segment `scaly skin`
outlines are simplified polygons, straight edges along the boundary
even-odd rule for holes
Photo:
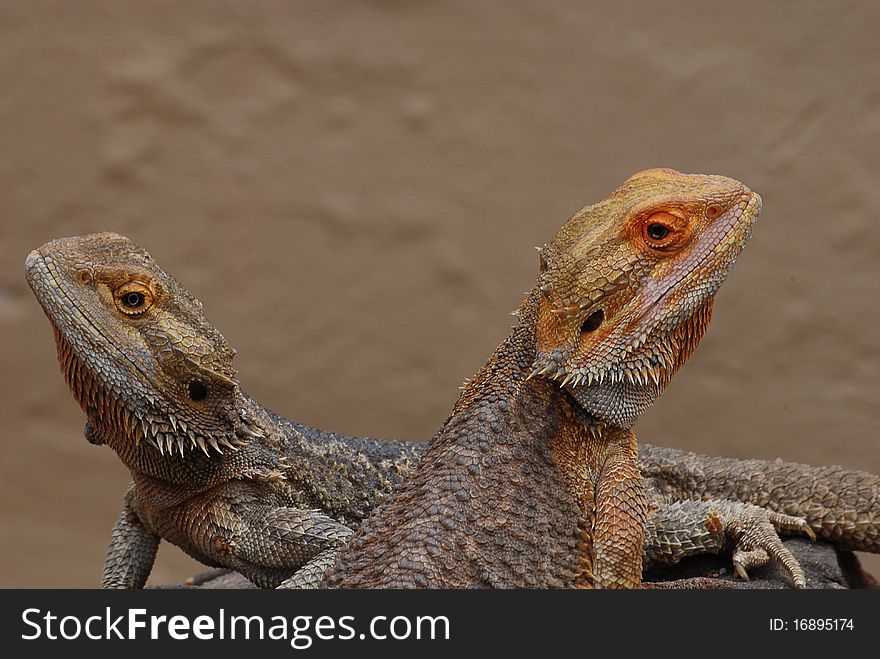
[[[544,587],[570,586],[633,587],[641,582],[644,539],[658,541],[680,554],[689,550],[678,534],[682,512],[686,521],[698,520],[702,547],[731,543],[735,549],[735,562],[751,567],[772,556],[786,565],[796,586],[805,586],[804,573],[782,545],[772,526],[808,531],[803,520],[733,503],[693,503],[683,508],[652,508],[639,474],[633,422],[656,399],[694,349],[708,325],[714,297],[749,236],[760,209],[760,198],[737,181],[717,176],[684,175],[670,170],[650,170],[634,175],[606,199],[575,214],[540,252],[541,270],[537,282],[520,307],[515,328],[462,393],[449,419],[428,445],[414,473],[355,534],[328,575],[328,585],[343,587]]]
[[[270,413],[241,392],[230,363],[233,352],[218,331],[204,318],[199,302],[160,269],[145,251],[119,235],[99,234],[50,242],[28,257],[28,279],[55,329],[63,372],[90,419],[85,432],[90,441],[112,445],[132,471],[134,481],[113,534],[105,568],[104,586],[141,587],[149,574],[160,537],[172,542],[203,562],[237,569],[260,585],[270,586],[291,575],[284,586],[314,586],[333,559],[349,528],[356,528],[360,520],[408,471],[422,445],[393,442],[381,444],[319,432]],[[679,501],[691,497],[686,479],[676,492],[661,496],[659,486],[676,475],[668,472],[647,483],[650,501],[646,558],[671,563],[694,553],[736,551],[746,526],[756,527],[763,542],[770,545],[777,539],[765,511],[733,501]],[[761,471],[760,462],[748,460],[749,470],[730,459],[727,470],[716,471],[711,483],[748,493],[748,486],[736,485],[743,477],[752,482]],[[134,282],[152,295],[149,309],[138,313],[119,302]],[[191,401],[189,386],[195,370],[200,378],[222,378],[203,401]],[[686,460],[697,470],[703,457],[645,446],[642,452],[664,451],[670,460]],[[847,517],[849,501],[842,496],[833,510],[839,518]],[[247,420],[255,438],[237,428],[236,415]],[[848,537],[832,526],[830,539]],[[318,538],[302,533],[304,521]],[[703,487],[693,498],[705,496],[708,488]],[[312,512],[317,507],[333,519]],[[131,423],[131,415],[148,423]],[[232,447],[245,442],[240,454]],[[876,535],[876,521],[868,524]]]
[[[417,448],[402,442],[382,442],[327,433],[287,420],[264,408],[242,391],[231,364],[234,351],[203,315],[201,304],[130,240],[112,233],[52,241],[27,257],[27,279],[53,325],[62,371],[73,393],[88,417],[85,433],[90,442],[111,446],[130,470],[133,481],[111,539],[102,581],[104,587],[142,588],[149,575],[161,537],[207,565],[234,568],[259,586],[274,587],[289,579],[289,586],[316,586],[339,547],[416,460]]]
[[[880,553],[880,477],[863,471],[849,470],[836,466],[812,466],[781,461],[745,460],[706,456],[660,447],[644,445],[639,455],[639,465],[653,500],[659,504],[680,502],[678,506],[698,506],[698,502],[726,500],[750,504],[772,511],[804,518],[817,537],[830,542],[841,549]],[[660,560],[667,544],[658,540],[647,543],[653,558]],[[673,542],[676,561],[681,555],[681,542]],[[678,516],[683,520],[687,513]]]

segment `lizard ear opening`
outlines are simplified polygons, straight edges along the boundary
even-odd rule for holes
[[[191,400],[196,402],[204,400],[207,396],[208,392],[204,384],[198,380],[191,380],[188,385],[188,394]]]
[[[581,325],[581,333],[589,333],[594,331],[599,328],[604,321],[605,317],[604,309],[599,309],[588,316]]]

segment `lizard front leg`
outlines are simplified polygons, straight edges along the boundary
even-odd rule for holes
[[[286,580],[278,580],[274,571],[279,568],[288,578],[285,587],[309,588],[317,586],[339,549],[352,536],[352,530],[318,510],[302,510],[284,507],[276,508],[253,509],[247,519],[249,533],[239,536],[238,543],[241,558],[262,569],[252,571],[256,578],[255,583],[262,586],[277,587]],[[296,572],[291,576],[290,566],[296,566]]]
[[[647,500],[636,462],[636,438],[630,433],[624,433],[620,442],[609,448],[611,452],[602,468],[595,492],[595,518],[593,528],[593,539],[595,586],[601,588],[629,588],[638,587],[642,573],[642,551],[647,511]]]
[[[260,587],[273,588],[283,584],[287,588],[302,588],[315,587],[319,584],[325,569],[331,565],[339,549],[352,535],[352,530],[318,510],[306,510],[288,507],[277,507],[253,504],[243,506],[239,504],[228,507],[220,512],[217,525],[218,531],[210,537],[211,550],[218,555],[220,561],[236,570]]]
[[[671,448],[643,445],[639,454],[640,470],[659,501],[669,502],[689,500],[723,500],[750,504],[777,513],[803,518],[818,538],[829,542],[842,549],[880,553],[880,477],[871,473],[834,466],[813,466],[774,460],[739,459],[706,456]]]
[[[644,535],[648,501],[637,463],[637,445],[635,436],[630,429],[616,429],[598,436],[579,423],[565,423],[554,441],[552,451],[561,475],[578,504],[581,516],[576,572],[572,584],[577,587],[618,588],[635,588],[641,583]]]
[[[101,584],[101,588],[142,588],[149,577],[160,541],[159,537],[144,527],[132,505],[133,490],[129,489],[125,497],[122,510],[113,530],[104,565]]]
[[[777,531],[804,533],[815,541],[815,535],[804,519],[774,512],[753,505],[730,501],[711,500],[707,501],[677,501],[671,504],[662,504],[649,514],[646,526],[645,557],[649,561],[673,564],[687,557],[699,554],[732,552],[734,569],[742,579],[748,580],[748,570],[765,564],[772,558],[783,566],[795,587],[806,588],[806,579],[803,569],[778,536]]]

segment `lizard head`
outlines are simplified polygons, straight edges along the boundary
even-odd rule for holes
[[[761,207],[761,198],[737,181],[720,176],[688,175],[667,169],[652,169],[634,175],[604,200],[584,208],[567,221],[551,242],[540,249],[541,271],[536,285],[540,300],[536,331],[537,353],[532,374],[555,379],[594,417],[614,425],[629,426],[660,394],[697,345],[709,323],[715,295],[749,237]]]
[[[248,418],[232,361],[235,352],[216,328],[204,318],[201,303],[173,278],[162,271],[148,253],[123,236],[110,232],[52,240],[30,254],[26,261],[26,278],[53,326],[61,367],[71,391],[90,419],[86,434],[92,442],[111,444],[118,452],[140,447],[142,442],[163,454],[199,449],[207,453],[241,445],[263,433]]]

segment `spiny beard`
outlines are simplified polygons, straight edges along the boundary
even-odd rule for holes
[[[209,458],[212,450],[219,454],[225,449],[236,450],[253,439],[265,437],[261,429],[242,420],[232,432],[219,434],[201,432],[188,426],[186,422],[169,413],[160,415],[142,411],[132,411],[123,404],[118,397],[95,376],[93,371],[79,358],[59,330],[54,328],[59,362],[64,377],[73,395],[102,439],[109,439],[108,443],[117,451],[134,448],[138,449],[143,441],[164,455],[173,455],[174,451],[184,458],[187,451],[200,450]],[[117,437],[129,444],[125,447],[115,445]]]

